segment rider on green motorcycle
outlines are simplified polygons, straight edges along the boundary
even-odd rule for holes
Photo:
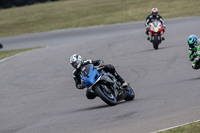
[[[190,35],[188,38],[189,52],[189,60],[192,61],[193,61],[192,68],[195,69],[199,69],[200,67],[200,39],[197,39],[199,38],[195,35]]]

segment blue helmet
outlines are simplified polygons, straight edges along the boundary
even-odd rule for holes
[[[195,43],[198,38],[196,35],[190,35],[188,38],[188,43],[189,47],[194,48],[195,47]]]

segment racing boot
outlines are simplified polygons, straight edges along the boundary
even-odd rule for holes
[[[163,35],[162,38],[163,42],[165,39],[165,37]]]
[[[145,34],[146,32],[146,35],[149,35],[149,30],[146,30]]]
[[[192,64],[192,68],[196,70],[198,69],[196,65],[197,64]]]
[[[192,68],[195,69],[199,69],[200,67],[200,57],[198,55],[192,65]]]
[[[121,86],[121,88],[127,88],[128,87],[128,83],[125,81]]]
[[[150,40],[149,30],[146,30],[146,35],[148,35],[147,40]]]

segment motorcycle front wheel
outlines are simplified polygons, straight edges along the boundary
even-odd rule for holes
[[[153,45],[154,49],[158,49],[159,42],[157,34],[155,37],[154,35]]]
[[[114,95],[109,89],[106,85],[98,85],[96,86],[95,86],[94,90],[96,94],[97,95],[106,103],[111,106],[113,106],[117,104],[117,101]]]

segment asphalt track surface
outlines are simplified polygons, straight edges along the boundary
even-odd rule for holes
[[[200,71],[192,69],[188,56],[187,37],[191,34],[199,35],[200,23],[200,17],[193,17],[189,18],[169,19],[165,21],[167,26],[165,36],[166,40],[160,45],[158,50],[154,50],[151,43],[147,41],[144,32],[144,22],[140,22],[96,27],[65,30],[43,33],[0,38],[1,42],[4,46],[3,50],[14,49],[37,46],[49,46],[41,49],[25,52],[0,63],[0,133],[103,133],[147,133],[193,121],[200,119]],[[136,93],[136,97],[133,101],[127,102],[122,102],[115,106],[110,107],[98,98],[89,101],[85,96],[85,90],[80,90],[76,89],[71,74],[73,69],[69,62],[69,57],[74,53],[79,53],[83,58],[96,59],[101,59],[116,66],[116,70],[131,84]]]

